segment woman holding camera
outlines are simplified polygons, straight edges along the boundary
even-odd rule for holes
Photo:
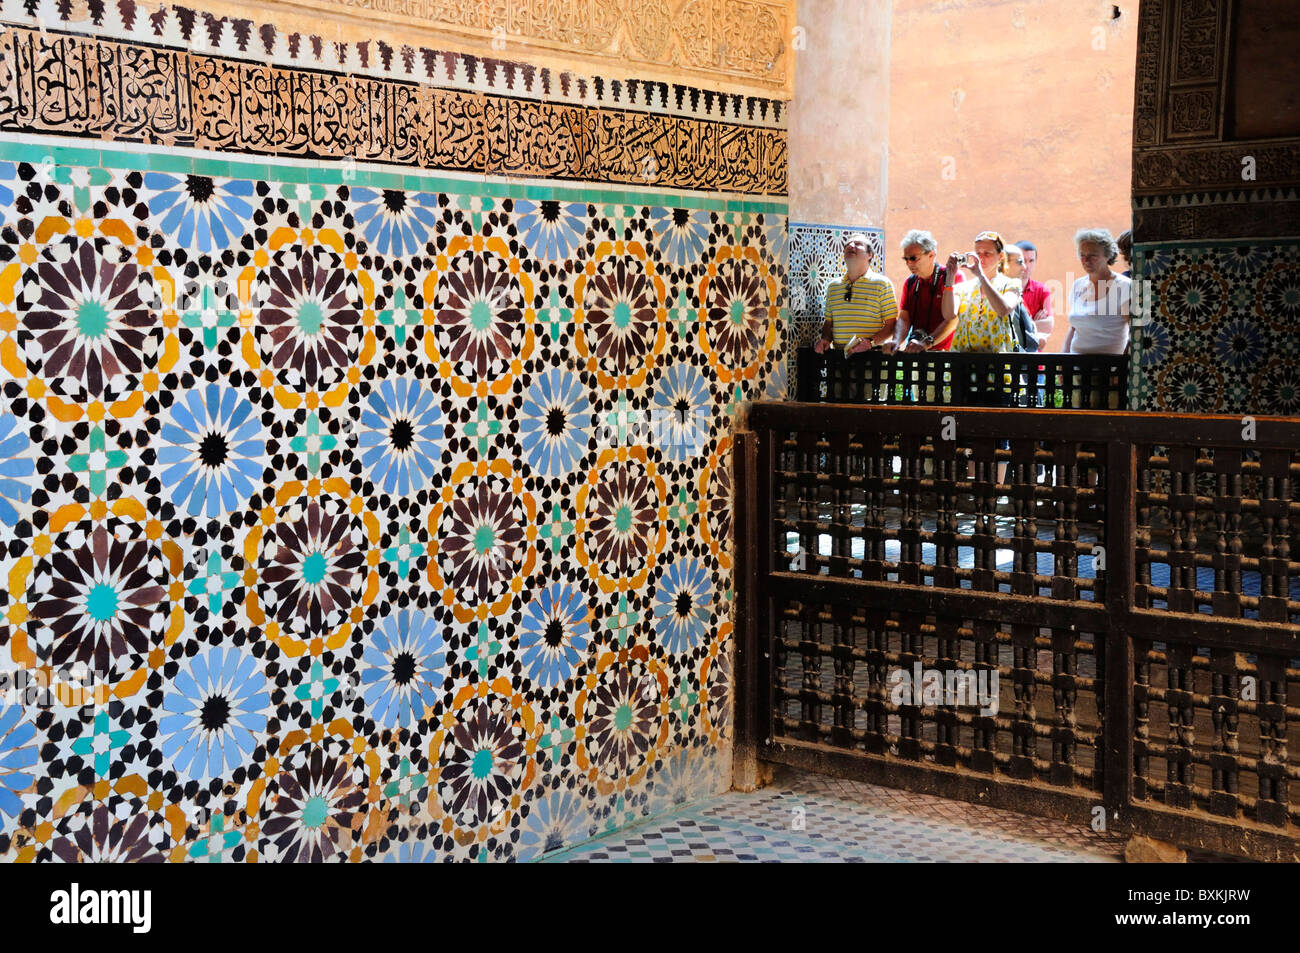
[[[1020,301],[1020,282],[999,270],[1003,259],[1004,242],[997,232],[985,231],[975,238],[974,251],[962,256],[955,253],[949,257],[946,267],[947,280],[942,299],[944,319],[958,318],[950,350],[957,352],[1000,353],[1016,351],[1015,333],[1008,316]],[[953,286],[958,267],[964,267],[975,280],[962,283],[960,289]]]

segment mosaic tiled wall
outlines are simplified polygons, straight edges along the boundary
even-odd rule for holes
[[[1130,401],[1135,409],[1193,413],[1238,413],[1292,415],[1300,413],[1300,243],[1265,240],[1206,243],[1170,243],[1142,246],[1135,250],[1134,275],[1145,278],[1149,301],[1132,332]]]
[[[0,650],[0,859],[204,860],[531,859],[728,784],[731,708],[730,418],[742,401],[783,389],[784,200],[591,183],[530,182],[376,165],[0,134]]]

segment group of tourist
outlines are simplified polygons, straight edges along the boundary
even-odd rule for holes
[[[972,251],[952,254],[940,265],[935,238],[927,231],[911,230],[901,240],[903,258],[910,272],[898,300],[891,280],[872,269],[872,249],[865,234],[850,234],[844,248],[846,275],[830,285],[825,304],[825,322],[816,349],[819,353],[834,345],[851,354],[878,348],[888,353],[936,350],[988,353],[1043,349],[1055,326],[1050,290],[1032,277],[1038,254],[1032,241],[1007,244],[997,232],[985,231],[975,237]],[[1127,262],[1129,231],[1116,240],[1107,229],[1081,229],[1075,236],[1076,249],[1085,274],[1071,285],[1067,314],[1069,329],[1062,351],[1073,354],[1123,353],[1129,340],[1130,273],[1112,270],[1122,251]]]

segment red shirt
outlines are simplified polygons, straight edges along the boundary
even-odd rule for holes
[[[1045,309],[1048,316],[1052,315],[1051,295],[1049,290],[1041,283],[1035,280],[1028,280],[1024,285],[1022,299],[1031,318],[1036,318],[1040,310]]]
[[[930,280],[923,280],[914,275],[905,280],[899,309],[908,313],[911,326],[932,334],[945,323],[942,312],[942,295],[946,277],[946,266],[936,265],[935,271]],[[949,350],[953,336],[951,332],[944,340],[932,346],[931,350]],[[965,279],[959,271],[953,283],[959,283]]]

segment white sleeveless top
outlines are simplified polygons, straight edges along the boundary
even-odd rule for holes
[[[1080,354],[1099,353],[1119,354],[1123,352],[1129,340],[1129,311],[1132,279],[1116,273],[1113,278],[1100,284],[1095,298],[1090,280],[1086,275],[1076,280],[1072,288],[1068,309],[1069,323],[1074,332],[1070,353]]]

